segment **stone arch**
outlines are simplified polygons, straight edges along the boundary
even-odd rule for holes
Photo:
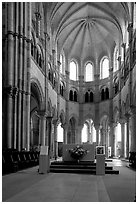
[[[44,96],[42,88],[40,83],[38,79],[36,78],[31,78],[31,92],[33,92],[35,97],[36,97],[37,100],[39,105],[39,110],[42,110],[44,107]]]
[[[94,116],[93,118],[92,114],[87,114],[83,119],[83,124],[84,124],[86,120],[91,119],[92,119],[93,123],[94,121]]]
[[[34,78],[32,78],[31,81],[31,86],[30,107],[30,148],[32,149],[36,148],[39,144],[39,113],[40,110],[43,110],[44,106],[44,97],[42,89],[40,84],[38,80]]]

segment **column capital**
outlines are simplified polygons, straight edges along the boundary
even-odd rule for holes
[[[44,32],[45,37],[49,42],[50,38],[50,37],[48,33],[46,32]]]
[[[121,47],[125,49],[126,45],[126,43],[122,43],[121,46]]]
[[[52,122],[56,127],[58,125],[59,121],[59,120],[60,119],[56,118],[52,120]]]
[[[36,20],[40,21],[42,18],[40,12],[35,12]]]
[[[60,66],[61,64],[61,63],[58,59],[57,61],[57,65]]]
[[[109,72],[113,72],[113,67],[110,67],[109,70]]]
[[[128,25],[127,30],[128,32],[132,31],[133,27],[133,23],[131,21]]]
[[[3,90],[3,94],[8,95],[10,97],[17,97],[17,96],[19,92],[19,91],[18,87],[16,87],[9,85],[11,86],[4,87]]]
[[[65,70],[65,74],[69,77],[70,72],[67,70]]]
[[[119,120],[120,124],[125,124],[126,120],[125,122],[125,118],[120,118]]]
[[[55,49],[52,49],[52,53],[55,54],[56,53]]]
[[[46,118],[48,122],[51,122],[53,117],[54,116],[47,115]]]
[[[46,111],[44,110],[38,110],[40,111],[36,111],[36,113],[39,118],[42,117],[46,117],[47,115]]]
[[[100,76],[100,74],[94,74],[95,81],[96,80],[98,80]]]
[[[61,123],[61,127],[64,129],[67,129],[68,128],[68,124],[66,123],[62,124]]]

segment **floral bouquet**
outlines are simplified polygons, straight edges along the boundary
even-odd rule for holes
[[[87,150],[85,150],[80,146],[78,145],[74,148],[69,150],[69,152],[72,158],[78,160],[82,158],[83,156],[87,154]]]

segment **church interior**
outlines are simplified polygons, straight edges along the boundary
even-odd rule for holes
[[[136,196],[136,2],[2,2],[2,9],[2,167],[3,201],[36,201],[73,202],[84,201],[94,202],[134,201]],[[98,163],[98,153],[101,149],[100,158],[104,155],[104,164],[111,165],[115,168],[114,173],[105,168],[104,175],[92,175],[88,165],[87,172],[83,173],[86,165],[97,162],[94,173],[96,174]],[[73,153],[77,150],[80,154],[76,162],[83,167],[81,173],[73,169],[68,170],[62,169],[54,170],[51,164],[55,165],[60,162],[60,168],[64,160],[74,161],[76,157],[71,157],[69,152]],[[45,150],[45,159],[42,163],[46,162],[46,174],[40,175],[40,158],[42,150]],[[27,187],[31,195],[31,187],[34,191],[32,197],[27,194]],[[12,187],[7,192],[7,185]],[[121,195],[116,194],[120,189]],[[42,188],[38,185],[42,181]],[[47,188],[45,193],[43,185]],[[79,183],[79,189],[75,183]],[[80,193],[72,194],[80,190]],[[53,186],[58,184],[59,188]],[[22,190],[22,194],[17,191]],[[95,191],[99,193],[91,194]]]

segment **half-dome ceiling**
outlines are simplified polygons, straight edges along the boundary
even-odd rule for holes
[[[84,2],[79,3],[71,2],[64,3],[55,3],[52,10],[50,20],[52,28],[52,32],[55,34],[60,50],[63,48],[65,52],[69,54],[70,57],[75,57],[82,60],[87,59],[94,59],[99,56],[106,55],[112,51],[115,45],[119,43],[123,36],[123,28],[127,20],[128,9],[125,3],[113,2],[109,3],[97,2]]]

